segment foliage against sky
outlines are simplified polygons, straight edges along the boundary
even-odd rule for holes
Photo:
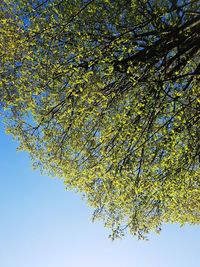
[[[4,109],[8,126],[7,131],[17,137],[23,149],[28,151],[32,157],[35,166],[55,176],[63,177],[67,188],[75,189],[85,195],[89,204],[95,209],[94,218],[103,220],[106,226],[112,229],[112,237],[124,235],[126,229],[139,238],[144,237],[151,229],[159,232],[162,222],[199,223],[199,188],[200,132],[199,47],[200,39],[199,35],[200,23],[199,1],[147,0],[136,1],[132,0],[116,1],[102,0],[80,1],[57,1],[12,1],[6,0],[0,8],[1,18],[0,23],[1,27],[0,42],[1,49],[0,60],[0,87],[1,105]]]

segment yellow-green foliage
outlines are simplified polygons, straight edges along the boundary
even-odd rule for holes
[[[79,0],[27,1],[6,1],[0,6],[0,89],[1,103],[7,123],[7,130],[20,140],[20,148],[29,152],[36,167],[53,175],[64,178],[66,188],[75,189],[85,195],[89,203],[95,210],[93,219],[102,219],[107,227],[112,228],[112,238],[124,235],[126,229],[139,238],[144,238],[149,231],[159,231],[163,222],[199,223],[200,217],[199,185],[200,131],[199,51],[199,35],[200,19],[197,10],[199,1],[160,1],[152,0],[132,1],[128,0],[114,1],[109,0],[83,1]]]

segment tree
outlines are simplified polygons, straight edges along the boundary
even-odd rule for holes
[[[198,9],[198,1],[125,0],[121,1],[101,0],[65,0],[27,1],[19,0],[14,3],[8,0],[3,2],[1,9],[5,40],[1,43],[3,54],[1,63],[1,104],[4,109],[8,132],[13,134],[20,142],[20,148],[29,152],[36,167],[51,174],[63,178],[67,189],[75,189],[86,197],[90,206],[94,207],[94,219],[102,219],[106,226],[112,229],[111,238],[122,236],[128,230],[139,238],[144,238],[151,230],[159,232],[163,222],[173,222],[198,224],[200,220],[199,190],[200,136],[199,50],[200,36],[200,15]]]

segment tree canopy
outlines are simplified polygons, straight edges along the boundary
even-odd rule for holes
[[[94,219],[103,220],[106,227],[111,228],[111,238],[123,236],[127,231],[139,238],[143,238],[151,231],[159,232],[163,222],[172,222],[198,224],[200,220],[199,178],[200,172],[200,92],[199,87],[200,75],[200,20],[199,1],[178,0],[90,0],[57,0],[19,1],[3,0],[0,10],[0,102],[7,125],[7,131],[15,136],[20,142],[20,148],[29,152],[33,160],[34,166],[52,175],[63,178],[67,189],[76,190],[85,196],[90,206],[94,207]]]

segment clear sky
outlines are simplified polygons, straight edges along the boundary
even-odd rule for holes
[[[92,212],[78,195],[66,191],[63,184],[60,180],[42,176],[37,172],[33,171],[31,167],[30,161],[26,153],[16,152],[17,143],[12,141],[10,136],[5,135],[2,123],[0,123],[0,168],[1,172],[0,199],[0,267],[118,267],[196,267],[200,266],[200,229],[196,226],[187,226],[180,228],[176,225],[168,225],[164,226],[161,235],[151,235],[150,241],[138,241],[129,236],[122,240],[112,241],[108,239],[108,230],[104,229],[101,223],[93,223],[90,221]]]

